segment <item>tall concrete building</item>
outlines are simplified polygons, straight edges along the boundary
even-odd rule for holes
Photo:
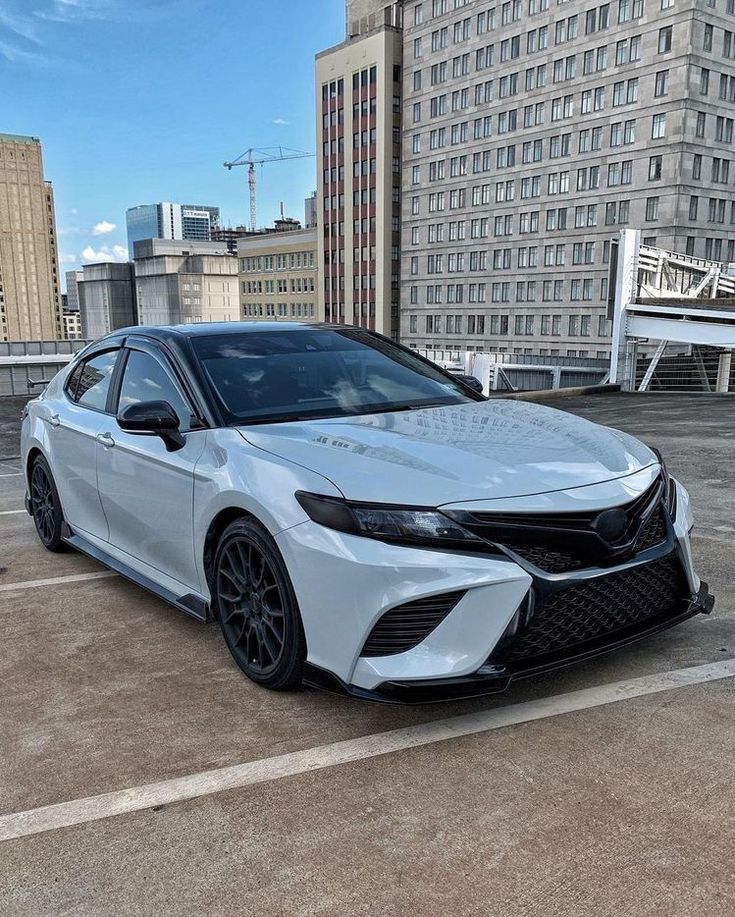
[[[0,341],[12,341],[62,339],[63,331],[53,191],[51,183],[44,180],[41,142],[37,138],[0,133]]]
[[[304,228],[310,228],[318,226],[318,201],[317,192],[315,191],[309,197],[305,199],[305,219]]]
[[[161,202],[156,204],[142,205],[129,209],[126,214],[128,246],[131,257],[136,242],[151,239],[210,241],[213,235],[220,227],[220,212],[218,207]]]
[[[81,334],[85,339],[94,340],[114,330],[137,324],[137,317],[133,265],[129,263],[104,262],[84,265],[81,278],[77,277],[76,286],[80,314]]]
[[[241,318],[248,321],[257,320],[324,321],[324,316],[319,304],[317,272],[318,252],[318,236],[316,227],[286,231],[251,234],[238,242]]]
[[[226,242],[184,242],[173,240],[152,239],[135,243],[134,252],[136,298],[139,323],[149,325],[238,320],[240,311],[238,292],[238,262],[236,256],[229,254]]]
[[[401,3],[387,5],[363,2],[348,5],[347,41],[316,56],[316,91],[318,152],[318,238],[319,284],[326,320],[363,326],[397,338],[399,328],[402,62]]]
[[[409,345],[588,356],[608,355],[610,346],[606,307],[610,241],[620,227],[639,227],[646,242],[716,260],[735,261],[735,236],[727,230],[735,221],[732,150],[735,109],[735,3],[731,0],[614,0],[609,3],[549,0],[404,0],[403,31],[396,30],[403,54],[402,111],[401,339]],[[348,31],[359,46],[363,29],[380,28],[386,2],[355,0],[347,8]],[[377,165],[378,174],[389,175],[392,167],[385,156]],[[352,62],[343,75],[346,80],[359,68]],[[385,99],[395,94],[384,85]]]

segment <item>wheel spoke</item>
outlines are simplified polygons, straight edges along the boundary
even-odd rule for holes
[[[261,643],[270,658],[271,663],[275,662],[279,654],[279,647],[272,645],[271,640],[264,625],[260,635],[261,639]]]

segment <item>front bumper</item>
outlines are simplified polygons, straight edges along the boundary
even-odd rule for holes
[[[290,571],[302,615],[308,646],[306,683],[365,699],[405,703],[468,697],[505,690],[513,680],[588,659],[673,626],[699,613],[709,613],[714,601],[693,570],[689,538],[692,520],[687,493],[679,484],[676,519],[665,518],[666,540],[615,566],[555,574],[546,573],[517,555],[465,554],[391,545],[330,530],[309,521],[282,532],[276,537]],[[426,637],[406,651],[376,657],[366,652],[366,641],[379,620],[406,604],[458,591],[463,597]],[[565,602],[572,597],[576,608],[572,626],[581,632],[565,640],[555,640],[557,621],[567,627]],[[615,621],[607,616],[608,591],[615,588]],[[548,641],[531,639],[538,626],[545,627]]]
[[[332,673],[312,665],[307,666],[304,678],[305,684],[335,693],[359,699],[392,704],[421,704],[464,699],[505,692],[515,680],[537,675],[594,658],[670,628],[698,614],[710,614],[716,601],[702,581],[698,593],[691,602],[682,602],[682,613],[664,620],[651,622],[645,627],[617,634],[614,639],[608,638],[586,646],[583,650],[562,654],[555,658],[548,658],[541,663],[511,667],[493,671],[490,665],[469,676],[449,678],[428,679],[419,681],[385,681],[372,690],[344,682]]]

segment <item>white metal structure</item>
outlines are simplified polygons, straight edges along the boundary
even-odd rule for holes
[[[513,678],[601,653],[710,609],[711,599],[693,569],[689,541],[692,519],[687,492],[666,473],[660,456],[631,436],[547,407],[513,400],[486,400],[437,367],[367,331],[281,323],[235,323],[121,330],[97,342],[76,358],[27,409],[22,428],[22,457],[28,480],[28,505],[42,542],[52,551],[66,543],[94,557],[203,621],[214,616],[237,663],[253,680],[272,688],[294,687],[303,680],[362,697],[395,701],[503,690]]]
[[[735,346],[735,277],[727,272],[726,265],[641,244],[639,230],[622,230],[617,244],[617,257],[613,263],[614,300],[612,307],[612,343],[610,382],[620,382],[624,388],[634,388],[636,383],[637,346],[642,340],[656,345],[651,360],[638,387],[639,391],[647,391],[668,345],[677,345],[680,353],[691,353],[694,362],[699,364],[703,388],[710,389],[698,347],[719,348],[716,390],[727,393],[732,363],[732,350]]]

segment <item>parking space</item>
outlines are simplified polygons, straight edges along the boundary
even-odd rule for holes
[[[735,486],[731,470],[733,443],[732,400],[714,397],[605,395],[568,399],[554,404],[638,435],[662,450],[671,469],[691,490],[697,521],[694,548],[699,570],[717,597],[716,612],[600,660],[519,684],[506,696],[422,707],[383,707],[310,691],[280,696],[257,689],[236,670],[215,628],[204,627],[116,576],[79,579],[106,572],[77,554],[48,555],[36,541],[31,518],[25,515],[15,427],[0,414],[0,618],[4,640],[0,663],[0,837],[5,816],[71,801],[78,823],[0,842],[0,912],[14,915],[213,914],[372,914],[731,914],[735,802],[731,781],[735,741],[735,680],[724,672],[713,681],[637,694],[630,680],[735,659]],[[140,810],[92,821],[80,800],[123,790]],[[199,787],[163,805],[147,804],[143,786],[192,776]],[[260,778],[229,789],[205,776],[249,762],[262,762]],[[276,756],[325,748],[313,760],[281,777]],[[586,690],[573,712],[563,713],[554,698]],[[594,701],[596,690],[615,684],[620,703]],[[384,732],[414,728],[393,752]],[[477,714],[476,734],[461,734],[468,714]],[[354,761],[352,741],[374,736]],[[432,742],[427,723],[442,723]]]

